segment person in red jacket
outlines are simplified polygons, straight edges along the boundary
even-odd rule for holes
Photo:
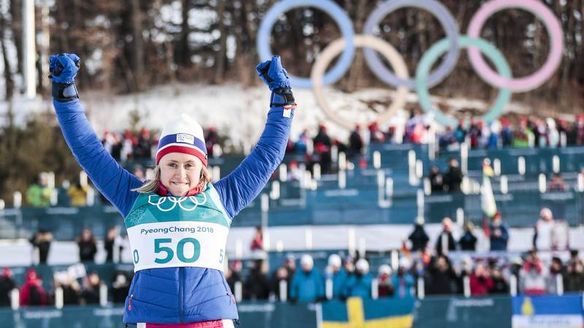
[[[477,296],[488,295],[489,290],[493,288],[493,281],[488,271],[483,263],[477,263],[474,272],[470,276],[470,287],[472,296]]]
[[[42,281],[34,269],[29,269],[26,274],[26,281],[20,289],[20,306],[29,306],[48,305],[48,296],[45,290],[42,285]]]

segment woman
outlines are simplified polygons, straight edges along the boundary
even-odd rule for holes
[[[235,300],[223,274],[226,239],[232,218],[257,196],[283,158],[295,106],[287,74],[277,56],[258,65],[257,70],[260,77],[269,87],[272,93],[266,126],[254,150],[230,175],[212,184],[207,168],[207,154],[201,126],[187,115],[182,115],[163,128],[156,154],[155,179],[144,183],[120,166],[104,149],[91,127],[80,104],[74,82],[79,66],[79,57],[73,54],[59,54],[50,57],[50,68],[53,85],[53,101],[63,134],[75,157],[97,187],[122,214],[128,231],[135,268],[135,274],[125,303],[124,322],[142,327],[207,327],[233,327],[238,318]]]

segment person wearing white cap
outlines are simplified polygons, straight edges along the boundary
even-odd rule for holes
[[[373,278],[369,272],[369,264],[367,260],[362,258],[356,262],[355,267],[355,274],[351,275],[346,284],[344,293],[346,297],[352,297],[371,298],[371,287]]]
[[[294,302],[311,302],[320,301],[324,296],[324,289],[323,278],[319,272],[314,267],[314,262],[312,256],[305,254],[301,257],[300,263],[301,265],[301,270],[296,271],[293,277],[290,289],[290,300]]]
[[[331,254],[328,259],[328,265],[325,271],[325,279],[331,281],[332,285],[332,298],[341,298],[343,295],[343,289],[346,282],[348,276],[345,270],[342,265],[342,261],[341,257],[337,254]]]
[[[225,246],[232,219],[259,194],[283,158],[296,105],[292,93],[288,76],[277,55],[255,67],[259,75],[272,92],[265,128],[253,151],[231,174],[212,184],[207,167],[207,153],[202,127],[191,117],[175,113],[167,113],[176,117],[163,128],[156,154],[155,178],[145,183],[120,166],[106,151],[87,120],[74,83],[81,62],[77,54],[50,55],[49,62],[53,92],[53,102],[64,137],[77,160],[99,190],[118,210],[123,217],[128,233],[135,272],[124,307],[123,323],[145,327],[220,328],[236,326],[238,317],[235,299],[224,277]]]

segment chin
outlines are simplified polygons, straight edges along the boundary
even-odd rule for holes
[[[175,191],[170,190],[171,194],[175,196],[176,197],[181,197],[185,196],[188,192],[188,189],[184,189],[186,190],[173,190]]]

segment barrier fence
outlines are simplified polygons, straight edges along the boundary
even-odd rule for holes
[[[531,327],[546,328],[581,328],[584,322],[583,317],[582,294],[567,294],[562,296],[532,296],[471,298],[453,297],[427,297],[422,300],[392,298],[373,300],[362,300],[358,298],[350,298],[346,302],[334,301],[317,304],[294,304],[274,302],[243,302],[238,305],[241,327],[268,328],[276,327],[285,328],[362,328],[384,327],[399,328],[436,328],[449,327],[455,324],[457,328],[479,328],[486,327],[509,328],[527,328]],[[31,328],[73,327],[86,328],[106,328],[123,327],[122,321],[123,307],[68,306],[61,309],[50,307],[38,307],[22,308],[18,310],[0,309],[0,320],[2,327]]]

